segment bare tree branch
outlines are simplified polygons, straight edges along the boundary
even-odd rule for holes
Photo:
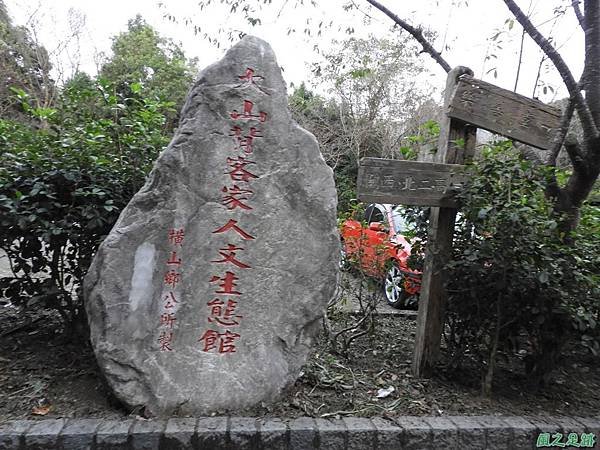
[[[526,35],[525,29],[523,29],[520,44],[519,57],[518,59],[517,70],[513,92],[516,92],[517,90],[518,83],[522,64],[523,51],[524,47],[525,33]],[[537,86],[537,82],[536,80],[536,84]]]
[[[581,148],[575,136],[571,135],[568,135],[565,141],[564,145],[568,155],[575,170],[583,174],[587,174],[588,172],[584,157],[582,153]]]
[[[561,56],[548,40],[542,35],[513,0],[503,0],[517,20],[530,36],[553,63],[560,75],[568,90],[570,95],[576,101],[576,108],[580,118],[586,139],[594,139],[598,137],[598,130],[591,113],[578,85],[567,65]]]
[[[572,6],[579,23],[582,29],[585,31],[586,27],[585,26],[585,20],[580,8],[580,1],[578,0],[573,0],[572,2]]]
[[[360,12],[366,17],[372,20],[373,18],[372,16],[365,11],[363,10],[356,4],[355,0],[351,0],[352,5]]]
[[[574,110],[575,106],[575,103],[572,97],[570,97],[563,113],[561,119],[560,127],[554,138],[554,144],[548,157],[546,163],[551,166],[555,166],[557,158],[569,129],[569,127]]]
[[[423,47],[423,51],[427,53],[444,69],[446,73],[450,72],[451,67],[442,56],[440,52],[436,51],[423,35],[421,30],[412,26],[392,12],[376,0],[366,0],[370,4],[381,11],[389,17],[398,25],[412,35]]]

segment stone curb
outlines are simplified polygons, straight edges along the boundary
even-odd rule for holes
[[[305,417],[290,420],[274,418],[261,419],[246,417],[173,418],[162,420],[119,420],[81,419],[23,420],[0,422],[0,450],[156,450],[200,449],[213,450],[302,450],[313,449],[344,450],[453,449],[536,449],[540,433],[549,433],[552,442],[560,432],[564,444],[570,433],[585,434],[589,445],[591,432],[594,436],[593,444],[600,438],[600,417],[580,417],[460,416],[421,417],[400,416],[392,419],[370,418],[316,419]],[[579,448],[600,448],[583,445]]]

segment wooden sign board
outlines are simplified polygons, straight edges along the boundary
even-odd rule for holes
[[[552,141],[556,130],[560,127],[561,111],[532,99],[474,78],[464,74],[459,79],[448,106],[448,116],[541,149],[550,149],[553,145]]]
[[[371,158],[363,158],[360,163],[357,184],[357,194],[360,201],[368,203],[385,203],[422,206],[457,207],[454,193],[461,187],[465,180],[464,169],[463,165]]]

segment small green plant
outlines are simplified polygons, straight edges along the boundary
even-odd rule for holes
[[[420,125],[416,133],[408,136],[403,139],[403,145],[400,146],[399,150],[404,159],[409,160],[417,160],[419,153],[431,152],[435,153],[437,149],[437,142],[440,131],[439,124],[433,120],[428,120]]]

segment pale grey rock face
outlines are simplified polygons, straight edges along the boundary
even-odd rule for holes
[[[286,88],[272,49],[262,40],[248,36],[228,51],[224,58],[201,72],[183,108],[180,126],[168,148],[160,155],[145,186],[135,195],[99,249],[84,283],[92,343],[100,366],[117,396],[129,406],[145,406],[153,415],[198,414],[237,409],[276,400],[281,391],[296,379],[320,326],[320,318],[335,289],[338,273],[339,241],[336,226],[336,194],[331,169],[326,166],[314,137],[293,122],[287,107]]]

